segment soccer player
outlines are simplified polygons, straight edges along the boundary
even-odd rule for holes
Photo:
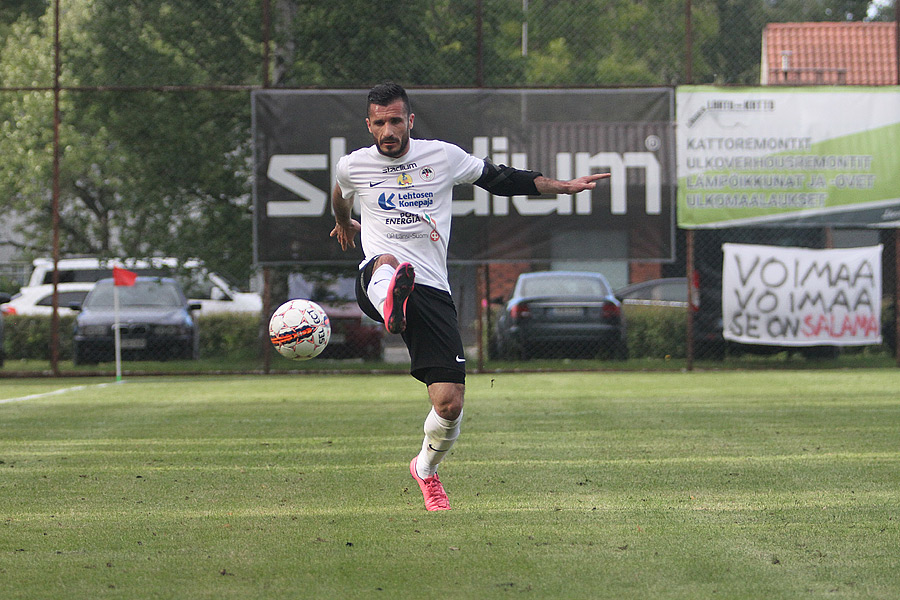
[[[463,410],[465,383],[465,357],[447,274],[447,251],[451,230],[452,186],[471,182],[495,195],[571,194],[595,188],[597,180],[609,177],[609,173],[589,175],[568,181],[557,181],[532,171],[519,170],[478,158],[447,142],[411,138],[414,120],[406,90],[394,83],[383,83],[370,90],[367,99],[367,126],[375,144],[355,151],[339,159],[332,199],[336,224],[330,235],[336,238],[344,251],[355,246],[355,233],[360,232],[364,257],[355,288],[359,305],[368,316],[384,324],[388,332],[401,335],[411,355],[410,375],[426,384],[432,407],[424,422],[425,436],[419,454],[410,462],[410,473],[421,488],[427,510],[449,510],[450,504],[436,472],[439,464],[459,436]],[[351,217],[355,197],[359,198],[360,222]]]

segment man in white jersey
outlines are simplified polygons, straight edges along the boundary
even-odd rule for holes
[[[410,375],[426,384],[432,406],[424,425],[425,436],[420,453],[410,462],[410,473],[421,489],[427,510],[449,510],[449,503],[436,469],[459,435],[463,411],[465,380],[465,357],[447,275],[447,250],[451,231],[452,189],[455,184],[473,183],[497,195],[571,194],[595,188],[596,182],[610,174],[595,174],[564,182],[543,177],[540,173],[518,170],[472,156],[455,145],[443,141],[411,139],[414,118],[405,89],[394,83],[383,83],[370,90],[367,99],[367,126],[376,143],[340,158],[336,170],[336,184],[332,196],[336,225],[331,233],[345,250],[355,246],[355,234],[360,231],[364,257],[357,280],[357,300],[364,313],[384,324],[390,333],[401,335],[411,355]],[[355,197],[359,199],[360,223],[351,217]]]

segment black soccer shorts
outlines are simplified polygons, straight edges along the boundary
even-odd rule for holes
[[[427,385],[440,382],[464,384],[466,371],[464,349],[459,330],[458,317],[451,295],[445,291],[416,283],[407,303],[406,312],[407,327],[401,335],[409,351],[411,363],[410,374]],[[360,269],[356,282],[356,295],[358,303],[363,312],[375,321],[383,323],[383,319],[369,299],[366,290],[373,273],[374,258]]]

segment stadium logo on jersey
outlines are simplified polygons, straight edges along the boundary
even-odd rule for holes
[[[417,168],[417,164],[414,162],[403,164],[402,165],[392,166],[386,167],[382,169],[382,173],[386,174],[406,171]]]
[[[394,197],[393,193],[390,194],[390,196],[386,196],[383,192],[378,199],[378,205],[384,210],[391,210],[396,208],[392,201]]]
[[[398,176],[397,182],[399,186],[404,188],[413,186],[413,181],[411,176],[407,173],[403,173]]]
[[[429,166],[425,166],[427,167],[422,168],[419,174],[422,180],[426,182],[433,180],[435,176],[435,171]]]

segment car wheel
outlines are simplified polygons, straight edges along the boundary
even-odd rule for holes
[[[383,356],[383,348],[381,344],[373,345],[366,348],[362,354],[363,360],[368,361],[378,361],[382,360]]]
[[[189,360],[195,358],[194,353],[194,345],[192,341],[183,344],[173,356],[177,359],[182,359]]]
[[[527,360],[527,353],[524,347],[518,345],[510,341],[507,341],[500,346],[500,354],[503,359],[512,361]]]
[[[501,360],[508,360],[512,357],[510,355],[511,352],[508,341],[504,340],[501,336],[497,336],[495,341],[496,353],[495,355],[491,355]]]
[[[523,343],[514,350],[515,359],[525,361],[531,360],[533,358],[538,355],[538,348],[532,345]],[[546,355],[546,349],[541,353]]]
[[[614,343],[611,349],[611,358],[614,360],[627,360],[629,356],[629,352],[626,339],[617,339]]]
[[[87,353],[82,349],[76,346],[73,351],[73,365],[77,366],[79,365],[94,364],[98,364],[99,360],[97,360],[96,356],[87,356]]]
[[[495,359],[501,356],[499,346],[499,342],[496,336],[491,336],[488,340],[488,344],[487,353],[489,358]]]

